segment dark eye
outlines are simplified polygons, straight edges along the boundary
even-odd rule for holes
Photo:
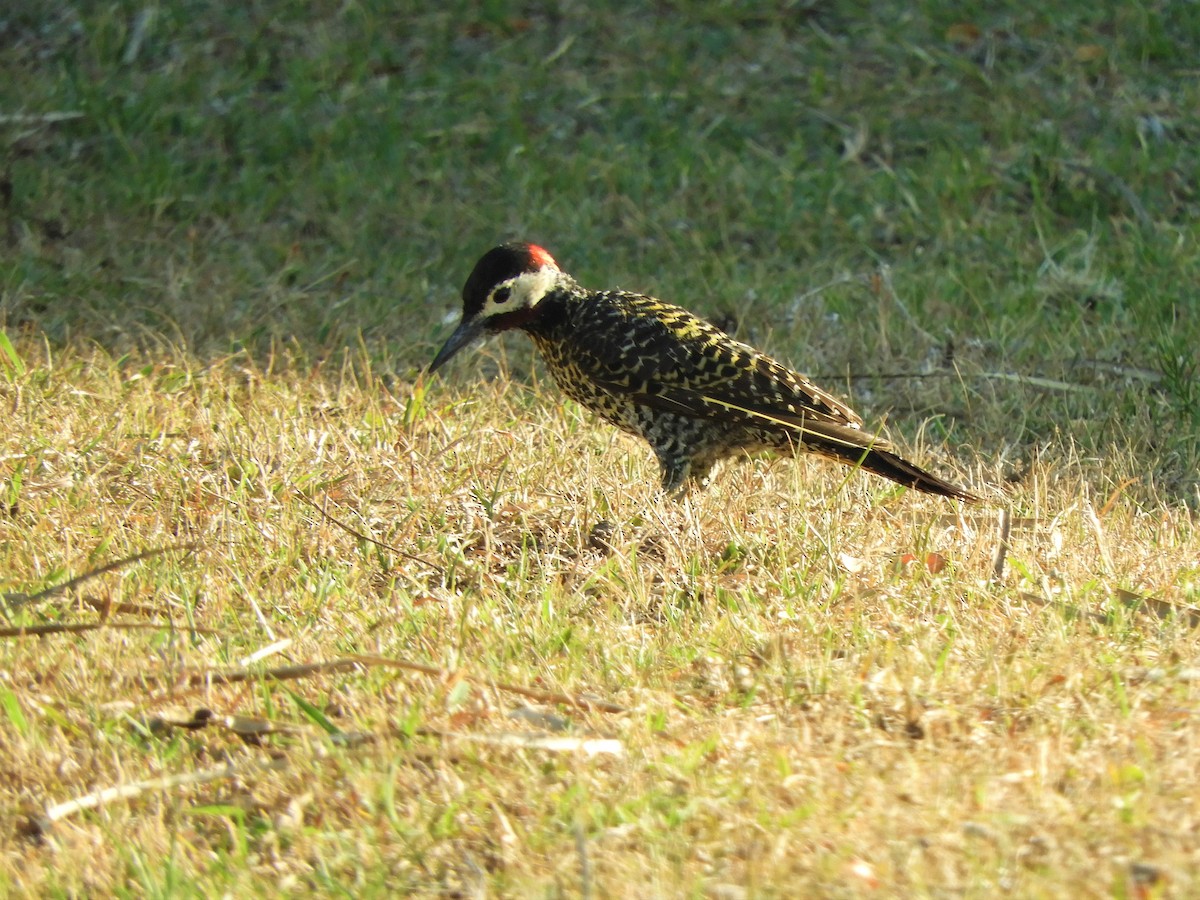
[[[498,305],[502,305],[510,299],[511,291],[510,287],[505,286],[497,289],[492,296],[493,302]]]

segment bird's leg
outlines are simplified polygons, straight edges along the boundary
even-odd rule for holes
[[[660,462],[662,469],[662,492],[669,498],[675,501],[680,501],[695,487],[701,490],[708,486],[711,464],[700,465],[693,460],[681,461],[677,458],[667,458],[660,455]]]
[[[691,465],[690,461],[677,458],[669,458],[664,455],[659,455],[662,479],[661,488],[664,495],[673,500],[678,501],[686,494],[690,486],[690,480]]]

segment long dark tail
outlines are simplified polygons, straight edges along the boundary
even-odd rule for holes
[[[980,498],[967,490],[930,473],[890,451],[878,449],[858,450],[854,448],[843,447],[838,455],[842,461],[855,465],[860,465],[862,469],[884,477],[908,487],[930,494],[958,499],[969,502],[979,502]]]

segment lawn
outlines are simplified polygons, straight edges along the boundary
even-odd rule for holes
[[[874,2],[452,3],[46,3],[0,14],[0,895],[322,895],[1168,897],[1200,894],[1200,532],[1200,183],[1200,6]],[[666,500],[649,450],[561,397],[523,336],[507,336],[461,356],[431,379],[422,370],[458,319],[461,285],[484,250],[513,237],[542,243],[584,286],[634,288],[684,305],[801,370],[849,402],[917,462],[986,496],[977,506],[930,498],[819,460],[750,459],[722,466],[709,490]]]

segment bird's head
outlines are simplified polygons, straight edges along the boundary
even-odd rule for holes
[[[489,334],[524,326],[536,318],[539,304],[546,295],[555,289],[563,275],[552,256],[544,248],[528,243],[507,243],[491,249],[477,262],[463,289],[463,312],[461,322],[437,354],[427,370],[432,373],[474,341]]]

